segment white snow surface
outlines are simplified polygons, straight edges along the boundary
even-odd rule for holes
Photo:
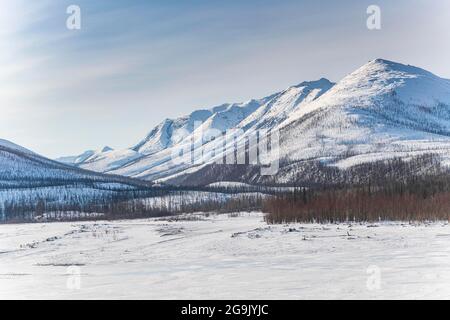
[[[5,225],[0,225],[0,299],[143,299],[382,299],[448,299],[450,295],[450,226],[446,223],[418,224],[387,223],[367,224],[308,224],[266,225],[260,212],[240,215],[186,215],[177,219],[171,218],[137,220]],[[379,271],[380,286],[372,285],[373,270]],[[80,270],[79,289],[73,278]]]

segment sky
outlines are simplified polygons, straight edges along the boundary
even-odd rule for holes
[[[200,108],[207,108],[227,102],[239,102],[266,96],[298,83],[323,77],[337,81],[371,59],[382,58],[419,66],[445,78],[450,78],[450,1],[434,0],[398,0],[394,1],[362,0],[220,0],[39,0],[0,0],[0,138],[9,140],[49,157],[78,154],[89,149],[99,149],[106,145],[115,148],[131,147],[141,140],[154,126],[166,118],[182,116]],[[78,31],[66,28],[67,7],[74,4],[81,8],[81,27]],[[375,4],[381,8],[381,30],[367,29],[367,6]]]

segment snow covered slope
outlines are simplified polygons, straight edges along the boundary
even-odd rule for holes
[[[84,152],[81,154],[74,156],[65,156],[58,158],[54,160],[60,162],[67,164],[76,165],[89,161],[95,161],[102,157],[102,156],[111,152],[115,150],[114,149],[108,146],[106,146],[101,149],[97,150],[88,150]]]
[[[175,145],[185,139],[191,134],[201,125],[207,128],[212,128],[224,131],[235,126],[252,113],[266,100],[264,99],[260,100],[251,100],[245,103],[233,104],[225,104],[206,110],[197,110],[187,116],[174,119],[166,119],[152,130],[144,139],[131,149],[144,155],[155,153]]]
[[[294,109],[284,121],[271,127],[280,131],[280,144],[277,152],[272,153],[285,168],[281,168],[271,181],[279,183],[288,183],[296,181],[298,172],[304,172],[311,162],[319,162],[345,169],[357,165],[392,158],[402,158],[407,160],[425,154],[434,154],[440,157],[441,163],[447,166],[450,162],[450,82],[422,69],[385,60],[378,59],[368,63],[347,76],[320,96]],[[221,170],[215,166],[201,166],[164,179],[174,183],[211,183],[214,176],[226,179],[247,177],[236,181],[253,183],[258,180],[258,175],[251,166],[245,170],[239,167],[233,168],[228,167]],[[221,173],[226,171],[226,177]]]
[[[45,158],[12,143],[2,140],[0,144],[0,221],[5,217],[4,209],[7,204],[24,205],[33,205],[42,200],[48,203],[55,202],[61,204],[81,203],[111,195],[117,191],[139,188],[148,184],[125,177],[112,176],[85,170],[64,164]]]
[[[450,147],[450,80],[440,78],[422,69],[389,61],[379,59],[370,62],[346,77],[321,97],[293,113],[278,127],[282,133],[282,143],[280,147],[280,156],[295,160],[318,158],[332,158],[343,157],[342,165],[348,165],[415,152],[430,152],[447,153]]]
[[[223,132],[230,128],[236,127],[239,123],[268,101],[272,96],[257,100],[253,100],[243,103],[224,104],[208,109],[197,110],[186,116],[175,119],[166,119],[154,128],[150,132],[144,139],[134,146],[128,149],[118,150],[108,150],[101,152],[95,152],[82,160],[82,161],[70,162],[82,168],[95,171],[111,173],[129,176],[140,176],[156,165],[167,164],[171,159],[172,148],[177,147],[193,138],[195,131],[214,129]],[[59,158],[58,161],[65,162],[65,158],[70,160],[75,159],[80,159],[81,156]]]
[[[324,78],[317,81],[305,82],[280,92],[258,100],[253,99],[245,103],[226,104],[209,109],[196,111],[187,116],[173,120],[166,119],[151,131],[146,138],[132,148],[124,150],[119,150],[113,153],[104,153],[95,158],[91,157],[78,164],[78,166],[91,170],[147,179],[154,179],[174,174],[191,168],[191,165],[175,163],[172,160],[172,154],[186,144],[193,142],[201,145],[208,142],[202,134],[214,130],[218,132],[224,132],[229,129],[241,129],[245,132],[255,130],[274,127],[286,119],[290,113],[311,101],[315,100],[332,87],[334,84]],[[214,142],[218,144],[224,142],[219,139]]]
[[[258,110],[241,122],[238,126],[246,130],[251,129],[272,128],[283,122],[291,113],[304,108],[302,107],[315,100],[332,88],[334,84],[326,79],[323,78],[317,81],[303,82],[298,85],[290,87],[276,95],[265,104],[261,106]]]
[[[0,139],[0,148],[6,148],[12,150],[18,151],[27,154],[34,154],[33,152],[29,150],[11,142],[3,139]]]
[[[118,182],[128,180],[126,178],[110,176],[73,167],[45,158],[12,143],[3,140],[0,144],[0,187],[2,182],[32,183],[36,181],[66,181],[85,180]]]
[[[89,150],[79,155],[73,156],[65,156],[57,158],[54,160],[62,163],[74,165],[79,164],[83,162],[93,155],[96,152],[93,150]]]
[[[302,83],[262,99],[240,104],[227,104],[207,110],[199,110],[185,117],[173,120],[166,120],[159,125],[141,142],[130,149],[106,153],[78,164],[81,168],[146,179],[176,180],[181,176],[188,177],[209,165],[230,151],[225,147],[222,154],[217,154],[205,163],[197,164],[175,163],[172,156],[175,151],[192,142],[203,145],[205,149],[224,143],[222,138],[211,141],[199,138],[198,132],[213,129],[224,131],[231,128],[240,129],[241,139],[246,135],[260,129],[279,130],[281,139],[278,153],[273,153],[286,164],[302,161],[320,161],[343,168],[363,163],[395,157],[405,158],[426,153],[439,154],[444,164],[450,163],[450,80],[441,78],[423,69],[378,58],[368,63],[335,84],[325,79]],[[195,124],[200,122],[201,126],[197,129]],[[280,182],[287,177],[279,177]]]

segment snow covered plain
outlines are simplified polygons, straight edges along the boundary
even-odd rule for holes
[[[260,212],[236,215],[186,215],[179,218],[63,223],[0,225],[0,298],[83,299],[139,299],[143,298],[160,299],[332,299],[354,299],[450,298],[450,226],[446,223],[420,224],[384,223],[374,224],[334,224],[324,225],[310,224],[266,225]]]

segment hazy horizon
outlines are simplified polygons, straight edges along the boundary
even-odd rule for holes
[[[450,4],[439,1],[416,1],[413,6],[407,1],[376,1],[381,8],[382,30],[368,30],[366,26],[367,8],[373,1],[346,0],[339,3],[324,1],[317,3],[313,1],[211,1],[192,0],[179,3],[136,1],[130,4],[125,1],[60,1],[48,0],[30,4],[23,0],[7,0],[0,3],[0,77],[3,81],[0,90],[1,117],[0,122],[0,139],[6,139],[49,157],[67,156],[102,147],[125,148],[135,144],[163,119],[177,117],[200,108],[207,108],[227,102],[240,102],[268,95],[304,81],[316,80],[323,77],[335,82],[370,60],[381,58],[421,67],[443,78],[450,78],[450,34]],[[81,9],[81,30],[66,29],[66,7],[76,3]]]

